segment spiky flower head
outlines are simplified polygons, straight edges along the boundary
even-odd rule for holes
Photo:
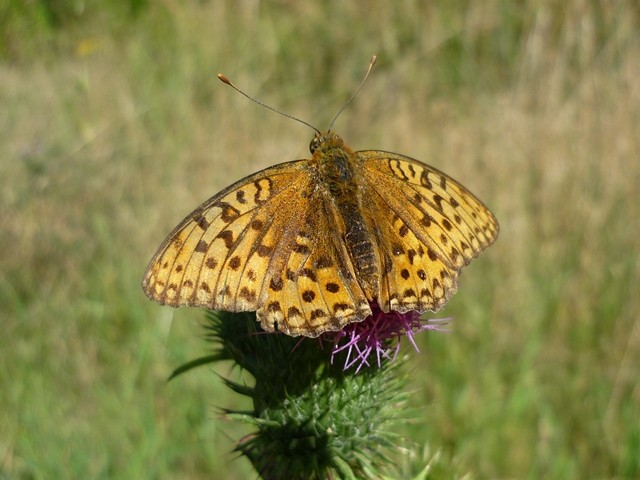
[[[323,340],[333,343],[331,359],[332,365],[340,352],[346,351],[344,366],[345,370],[356,367],[356,374],[364,367],[373,365],[372,356],[377,367],[381,367],[384,359],[392,361],[396,359],[400,348],[400,341],[403,337],[407,338],[416,351],[420,351],[414,339],[416,333],[426,330],[445,330],[444,325],[451,319],[422,319],[417,311],[410,311],[403,313],[395,311],[386,312],[382,311],[377,303],[370,303],[373,314],[361,322],[351,323],[338,332],[327,332],[322,335]]]

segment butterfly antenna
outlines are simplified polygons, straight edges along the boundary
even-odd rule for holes
[[[236,85],[232,83],[230,79],[223,74],[218,74],[217,76],[219,80],[228,85],[242,95],[255,103],[272,111],[280,115],[291,119],[305,125],[309,127],[318,133],[322,133],[318,129],[309,123],[291,115],[272,107],[240,90]]]
[[[377,60],[377,56],[373,55],[370,61],[370,63],[366,73],[360,85],[343,106],[337,113],[332,120],[329,125],[329,131],[337,119],[346,108],[352,101],[356,96],[364,85],[371,71]]]

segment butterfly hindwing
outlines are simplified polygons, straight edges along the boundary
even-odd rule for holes
[[[295,216],[292,230],[295,234],[293,242],[282,244],[282,255],[283,263],[274,269],[265,293],[266,302],[257,310],[257,317],[265,330],[273,330],[276,323],[279,330],[290,335],[303,335],[314,338],[324,331],[338,331],[348,323],[361,320],[371,314],[370,306],[357,280],[356,274],[342,242],[342,236],[332,221],[333,215],[331,207],[318,189],[312,189],[314,193],[308,196],[308,209]]]
[[[418,238],[410,226],[414,224],[409,218],[410,214],[405,209],[391,214],[376,223],[376,242],[380,252],[380,262],[381,276],[378,303],[384,311],[393,310],[403,312],[414,310],[421,312],[428,310],[434,311],[441,307],[456,290],[457,271],[446,258],[442,260],[429,245]],[[385,198],[378,190],[372,190],[370,200],[376,209],[391,210]]]

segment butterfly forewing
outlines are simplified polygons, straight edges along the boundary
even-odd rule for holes
[[[149,297],[163,304],[175,306],[186,305],[225,309],[236,311],[257,309],[258,293],[262,288],[278,235],[275,230],[285,222],[277,212],[285,202],[291,209],[291,196],[309,180],[298,167],[296,162],[290,162],[268,169],[269,175],[259,172],[236,183],[210,199],[189,215],[167,238],[150,263],[143,280],[143,288]],[[239,295],[246,292],[242,287],[255,291],[256,295]],[[247,266],[249,257],[253,265]]]
[[[398,213],[405,211],[412,224],[412,229],[421,241],[436,250],[443,258],[447,257],[454,267],[461,267],[494,242],[498,232],[498,224],[496,218],[483,203],[458,182],[442,172],[415,159],[393,153],[380,151],[365,151],[357,153],[363,160],[363,167],[367,181],[387,199],[391,208]]]

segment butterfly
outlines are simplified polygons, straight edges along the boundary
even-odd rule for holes
[[[347,324],[361,321],[372,314],[372,305],[377,304],[384,312],[435,311],[442,307],[456,290],[459,270],[496,240],[499,228],[496,218],[484,204],[456,180],[437,169],[404,155],[376,150],[352,151],[336,133],[317,131],[310,144],[311,158],[287,162],[264,169],[233,184],[212,197],[187,216],[166,238],[149,264],[142,283],[146,295],[159,303],[174,306],[189,305],[236,312],[256,311],[257,319],[266,331],[279,331],[292,336],[316,337],[324,332],[341,330]]]

